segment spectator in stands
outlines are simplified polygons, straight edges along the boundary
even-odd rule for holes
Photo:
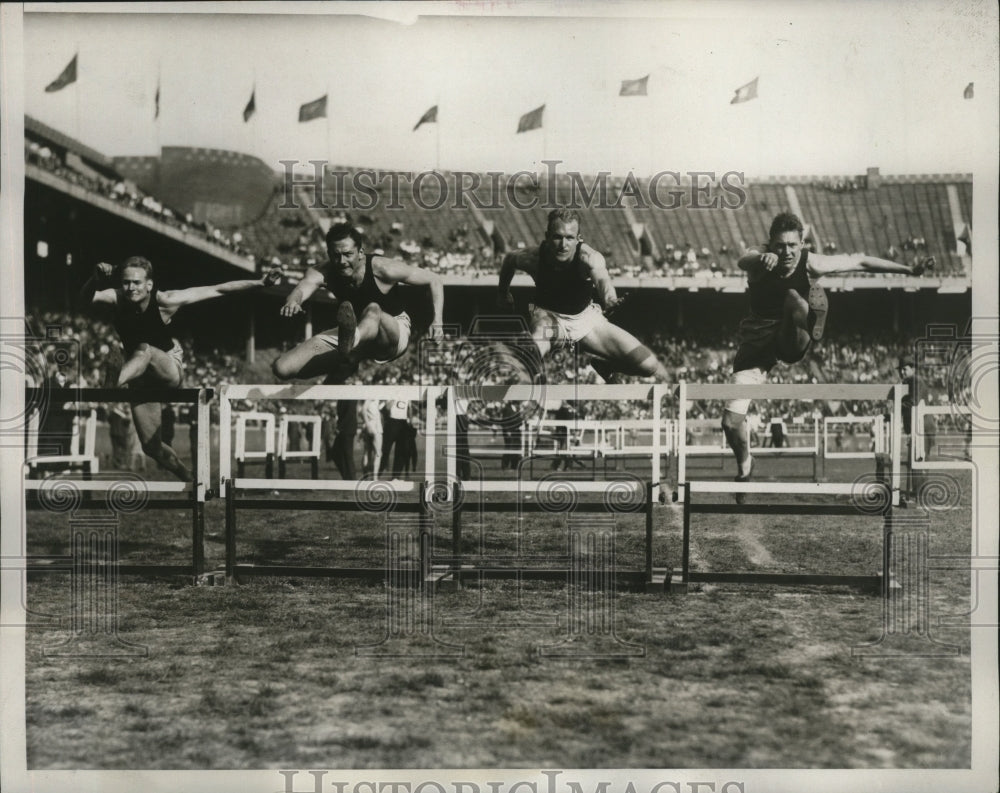
[[[408,442],[408,429],[410,425],[408,420],[409,402],[405,400],[391,400],[387,406],[387,415],[384,421],[382,455],[380,474],[384,474],[388,471],[393,479],[398,478],[406,466],[410,453]],[[395,452],[390,470],[389,464],[390,456],[395,446]]]
[[[362,435],[364,447],[362,462],[364,476],[377,479],[382,460],[383,424],[380,401],[376,399],[367,399],[362,406]]]
[[[271,273],[260,279],[233,281],[221,284],[160,292],[155,288],[152,265],[146,258],[134,256],[126,260],[121,270],[121,286],[99,289],[100,282],[110,278],[114,270],[109,263],[100,262],[81,290],[81,305],[109,308],[112,312],[112,321],[125,349],[126,359],[118,375],[117,386],[178,388],[183,380],[182,350],[178,341],[170,336],[168,325],[175,313],[184,306],[232,293],[265,286],[276,282]],[[131,405],[133,420],[143,451],[180,479],[190,481],[191,473],[162,438],[161,407],[159,402],[133,401]]]
[[[281,309],[282,316],[291,317],[303,311],[301,304],[325,283],[341,301],[337,314],[337,327],[314,336],[276,358],[272,368],[276,377],[283,380],[299,377],[306,378],[323,374],[340,378],[340,383],[355,370],[360,360],[392,361],[404,354],[410,342],[411,320],[405,309],[399,283],[428,287],[433,308],[432,337],[441,337],[444,296],[443,283],[438,276],[410,266],[401,261],[364,253],[364,237],[348,223],[331,226],[327,236],[328,265],[319,267],[310,266]]]
[[[740,324],[740,345],[733,364],[733,383],[761,384],[777,362],[796,363],[804,357],[814,342],[822,339],[828,305],[823,288],[815,281],[826,275],[845,272],[878,272],[920,275],[935,264],[933,258],[923,259],[912,267],[863,254],[828,256],[810,253],[802,248],[804,226],[796,215],[786,212],[775,216],[770,228],[768,245],[763,250],[751,249],[739,260],[739,267],[747,273],[751,312]],[[724,412],[723,429],[736,459],[738,470],[736,481],[749,481],[753,467],[745,418],[751,400],[743,398],[728,401]],[[737,493],[737,503],[743,503],[745,496]]]
[[[335,441],[334,462],[343,480],[353,480],[357,478],[354,455],[355,455],[355,438],[357,434],[357,415],[358,401],[342,399],[337,401],[337,436]]]

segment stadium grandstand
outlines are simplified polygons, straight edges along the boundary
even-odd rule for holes
[[[83,346],[85,385],[109,383],[118,344],[110,327],[81,317],[71,299],[97,260],[119,261],[141,250],[157,265],[157,283],[165,289],[241,277],[268,267],[281,267],[285,283],[263,291],[245,304],[224,301],[191,308],[176,330],[195,363],[187,369],[190,382],[210,388],[247,379],[272,383],[269,361],[312,329],[333,322],[334,298],[321,292],[304,322],[279,321],[277,308],[307,267],[325,259],[324,233],[331,223],[349,221],[365,234],[370,249],[440,273],[447,284],[446,323],[467,331],[477,316],[493,312],[498,261],[506,251],[532,246],[543,237],[546,211],[538,197],[548,186],[524,181],[500,191],[482,174],[465,202],[442,201],[442,183],[451,191],[462,176],[443,171],[443,180],[388,195],[383,181],[373,202],[370,187],[359,189],[370,169],[332,167],[345,177],[317,182],[272,171],[263,179],[263,164],[253,157],[212,150],[164,149],[163,158],[111,158],[29,117],[26,122],[26,304],[37,328],[60,326]],[[625,182],[619,177],[556,177],[556,203],[580,206],[586,238],[606,256],[617,288],[630,297],[628,317],[619,321],[646,341],[678,377],[699,382],[726,382],[735,347],[736,327],[745,307],[744,278],[735,263],[747,246],[763,241],[772,214],[788,207],[804,217],[809,247],[828,253],[870,252],[905,263],[929,253],[940,263],[933,274],[917,277],[863,273],[824,279],[835,319],[825,341],[804,366],[775,370],[777,382],[856,382],[893,380],[897,360],[925,324],[942,321],[963,328],[971,309],[971,176],[888,177],[871,168],[864,176],[771,178],[745,184],[746,202],[737,209],[694,209],[687,200],[674,209],[581,206],[581,190],[615,196]],[[412,383],[421,379],[415,350],[384,368],[366,364],[352,382]],[[574,382],[600,382],[585,361],[578,369],[562,368]],[[827,413],[865,412],[869,405],[828,404]],[[527,299],[529,281],[522,275],[514,280],[514,295]],[[422,377],[444,383],[445,365]],[[640,194],[649,195],[649,180],[638,180]],[[944,402],[948,395],[940,390],[927,398]],[[509,207],[512,199],[521,205],[540,204],[524,210]],[[613,403],[598,409],[614,413]]]

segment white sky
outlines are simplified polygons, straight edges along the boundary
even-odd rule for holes
[[[982,135],[996,137],[996,12],[989,3],[895,2],[651,3],[595,6],[495,4],[416,6],[425,16],[388,2],[363,7],[373,13],[411,16],[411,24],[340,13],[359,5],[325,7],[326,15],[156,14],[25,13],[25,112],[110,155],[156,154],[160,144],[224,148],[255,154],[276,167],[279,159],[327,159],[337,163],[404,169],[535,170],[543,157],[564,160],[563,171],[739,170],[751,175],[858,173],[875,164],[885,173],[972,172]],[[298,106],[329,92],[331,119],[298,124]],[[54,94],[43,90],[79,50],[79,82]],[[519,115],[545,103],[545,129],[515,135]],[[650,75],[648,97],[618,97],[620,81]],[[730,106],[735,89],[759,75],[759,99]],[[421,114],[439,103],[439,123],[411,132]],[[241,115],[255,81],[257,115],[246,125]],[[161,85],[161,120],[153,122],[153,100],[159,73]],[[967,83],[976,82],[976,100],[962,99]]]

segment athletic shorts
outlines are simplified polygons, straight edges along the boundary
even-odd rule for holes
[[[173,339],[173,344],[171,348],[166,354],[173,359],[177,365],[182,376],[183,376],[184,371],[183,350],[178,340]]]
[[[597,303],[590,303],[584,310],[577,314],[565,314],[553,311],[537,306],[531,306],[531,317],[533,329],[543,325],[556,328],[556,334],[552,341],[570,342],[574,343],[580,341],[599,325],[604,319],[603,313]]]
[[[375,363],[384,364],[392,361],[401,356],[407,350],[411,334],[411,319],[406,311],[394,316],[399,328],[399,337],[396,349],[390,357],[384,360],[374,359]],[[323,332],[315,337],[334,349],[339,347],[338,335],[336,329]]]
[[[767,370],[759,367],[752,367],[735,371],[732,378],[733,383],[745,385],[755,385],[767,383]],[[729,400],[725,403],[725,409],[731,412],[743,415],[747,414],[751,401],[748,397]]]
[[[739,328],[740,343],[733,364],[734,372],[752,368],[760,368],[768,372],[779,360],[776,350],[776,344],[782,320],[778,319],[765,318],[751,313],[741,321]],[[811,338],[802,357],[813,344]]]

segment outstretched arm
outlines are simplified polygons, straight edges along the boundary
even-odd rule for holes
[[[863,254],[830,256],[815,254],[809,254],[808,265],[811,276],[816,277],[845,272],[862,272],[895,273],[918,276],[929,270],[933,269],[935,262],[934,257],[925,257],[916,261],[913,265],[902,264],[881,258]]]
[[[303,277],[289,295],[280,311],[281,316],[290,317],[303,311],[302,304],[311,297],[314,292],[324,283],[324,275],[310,266]]]
[[[165,291],[160,293],[160,303],[162,307],[176,309],[184,306],[234,293],[276,284],[280,279],[280,272],[273,270],[258,279],[235,280],[214,285],[193,287],[185,289]]]
[[[77,302],[79,308],[85,309],[95,305],[117,305],[117,294],[114,288],[99,289],[111,276],[113,272],[113,267],[104,261],[96,265],[90,278],[85,282],[78,295]]]
[[[499,274],[497,304],[506,308],[512,308],[514,303],[510,290],[510,286],[516,271],[520,270],[526,272],[533,277],[535,276],[535,265],[528,252],[518,251],[504,255]]]
[[[433,318],[430,331],[433,338],[439,338],[442,333],[444,298],[443,282],[440,276],[432,272],[408,265],[399,260],[382,257],[376,257],[372,263],[373,273],[377,279],[389,283],[402,283],[418,286],[427,286],[430,290],[433,309]]]
[[[599,301],[603,309],[607,311],[615,307],[619,301],[613,284],[607,269],[604,256],[592,248],[586,247],[582,259],[589,269],[590,276],[596,288]]]

